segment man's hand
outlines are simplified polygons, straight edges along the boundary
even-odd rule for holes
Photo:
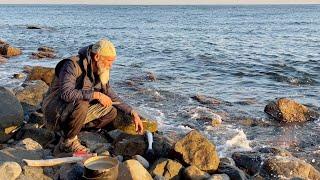
[[[104,94],[99,92],[94,92],[93,95],[93,99],[97,99],[104,107],[108,107],[112,106],[112,102],[111,98]]]
[[[133,122],[135,125],[135,131],[139,134],[143,134],[144,131],[143,124],[137,112],[133,111],[132,110],[131,114],[133,117]]]

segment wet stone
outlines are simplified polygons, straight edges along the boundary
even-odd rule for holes
[[[262,158],[259,152],[236,152],[232,154],[232,158],[235,162],[238,168],[239,167],[245,169],[247,173],[248,173],[251,175],[255,175],[253,174],[259,173],[262,163]]]

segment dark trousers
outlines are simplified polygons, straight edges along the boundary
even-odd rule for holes
[[[65,139],[66,138],[72,138],[79,134],[79,133],[84,126],[86,124],[84,124],[86,119],[88,110],[90,105],[88,101],[80,101],[73,103],[68,105],[68,106],[72,106],[70,111],[67,117],[62,123],[60,126],[64,134]],[[94,124],[93,128],[103,128],[115,119],[117,115],[117,110],[114,106],[111,111],[107,114],[91,122]]]

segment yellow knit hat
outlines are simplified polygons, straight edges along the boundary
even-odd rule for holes
[[[103,56],[110,57],[116,57],[116,50],[112,42],[111,42],[106,39],[102,39],[100,40],[94,44],[93,44],[92,48],[92,52],[95,53],[96,53]]]

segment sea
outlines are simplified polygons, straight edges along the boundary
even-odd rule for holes
[[[24,65],[53,67],[62,59],[76,54],[81,47],[91,44],[102,38],[107,38],[115,44],[118,56],[111,73],[111,84],[122,99],[134,107],[145,116],[158,122],[160,131],[169,137],[177,139],[193,129],[198,130],[216,145],[217,150],[221,157],[231,155],[234,151],[254,149],[267,146],[274,146],[286,149],[320,169],[320,119],[299,124],[281,124],[264,114],[264,108],[268,102],[281,97],[291,98],[319,112],[320,108],[320,5],[213,5],[191,6],[131,6],[75,5],[0,5],[0,38],[21,49],[24,54],[9,59],[7,63],[0,64],[0,85],[11,89],[21,85],[24,80],[12,79],[13,74],[22,72]],[[53,47],[57,52],[57,57],[53,59],[31,59],[31,53],[41,46]],[[216,101],[212,104],[202,104],[193,98],[198,94]],[[221,124],[212,126],[211,117],[222,120]],[[42,27],[40,29],[26,29],[29,25]]]

